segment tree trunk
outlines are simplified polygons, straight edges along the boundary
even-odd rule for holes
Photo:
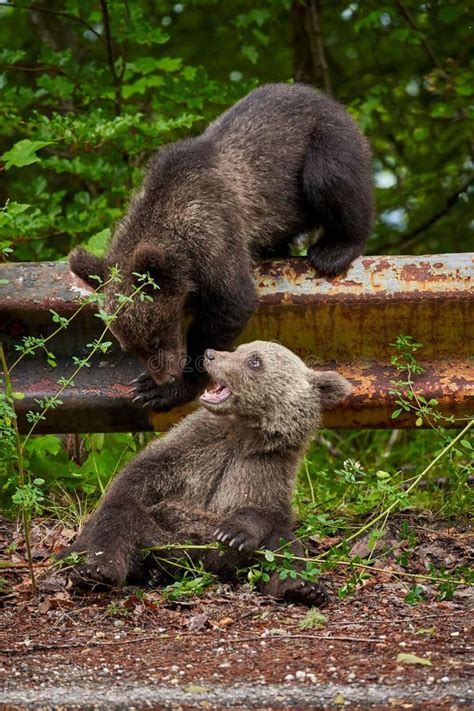
[[[322,31],[322,0],[293,0],[291,13],[293,26],[294,58],[294,76],[296,81],[313,84],[328,93],[332,93],[330,74],[324,46]]]

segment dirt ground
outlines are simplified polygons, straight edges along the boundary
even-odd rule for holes
[[[385,572],[374,572],[355,593],[340,600],[336,594],[347,573],[331,573],[328,582],[333,592],[328,606],[323,610],[326,620],[318,628],[305,626],[306,608],[280,604],[242,587],[216,585],[202,597],[182,603],[165,602],[159,590],[131,587],[112,593],[73,593],[60,578],[45,573],[45,557],[70,535],[62,528],[39,523],[32,532],[40,590],[35,598],[30,595],[21,534],[10,522],[0,523],[1,575],[4,580],[0,617],[1,646],[0,651],[0,709],[19,709],[266,708],[366,708],[453,709],[474,707],[472,623],[473,588],[459,586],[452,600],[437,601],[434,588],[424,585],[424,600],[413,606],[404,600],[413,581],[396,576],[396,563],[384,558]],[[409,560],[415,573],[439,556],[447,568],[468,563],[472,541],[467,531],[423,520],[417,530],[418,543]]]

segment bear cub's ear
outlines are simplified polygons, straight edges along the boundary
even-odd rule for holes
[[[130,270],[132,274],[143,274],[148,273],[161,290],[172,291],[182,288],[183,282],[179,262],[174,258],[170,257],[162,247],[158,245],[144,243],[137,246],[133,253],[130,263]]]
[[[69,256],[69,265],[72,272],[92,287],[96,288],[100,285],[97,279],[92,279],[91,276],[99,276],[103,283],[105,279],[105,260],[90,253],[78,246]]]
[[[311,375],[313,384],[317,389],[319,398],[323,409],[330,409],[334,407],[348,396],[352,389],[351,383],[338,373],[333,371],[313,371]]]

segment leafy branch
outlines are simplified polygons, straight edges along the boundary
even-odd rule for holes
[[[402,0],[396,0],[396,3],[401,13],[407,22],[420,39],[421,43],[423,46],[428,57],[438,70],[446,79],[450,76],[442,65],[435,53],[425,34],[421,31],[414,17]]]
[[[145,274],[138,277],[139,284],[134,289],[130,295],[119,299],[119,305],[111,315],[101,311],[96,315],[105,322],[105,326],[99,337],[94,341],[88,345],[89,349],[89,353],[85,358],[79,359],[75,359],[77,366],[70,376],[61,380],[59,389],[52,398],[47,398],[45,402],[40,402],[42,409],[40,412],[33,412],[27,413],[27,417],[32,424],[22,443],[22,452],[39,422],[45,419],[48,411],[61,403],[60,397],[64,390],[74,384],[75,379],[81,370],[85,367],[90,367],[90,361],[97,352],[105,353],[112,344],[111,342],[104,343],[105,336],[110,332],[110,327],[122,309],[130,304],[136,296],[142,295],[145,298],[153,298],[143,293],[145,288],[150,287],[155,289],[159,288],[149,275]]]
[[[68,19],[81,24],[99,40],[103,41],[101,34],[94,29],[95,28],[80,17],[76,15],[62,11],[58,11],[52,10],[43,6],[35,5],[21,5],[14,2],[8,2],[7,7],[22,10],[28,10],[38,12]]]

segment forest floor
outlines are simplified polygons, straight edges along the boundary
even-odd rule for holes
[[[452,600],[438,601],[432,584],[423,585],[421,603],[409,604],[405,599],[414,582],[397,576],[397,563],[389,557],[376,564],[386,570],[372,573],[355,592],[339,600],[336,591],[344,581],[344,572],[328,573],[328,584],[333,593],[319,626],[309,626],[308,610],[299,606],[278,604],[242,586],[215,585],[202,596],[178,603],[164,600],[158,589],[128,587],[119,591],[76,593],[66,586],[63,578],[47,570],[46,556],[66,543],[72,531],[40,521],[32,528],[39,594],[31,597],[22,534],[12,522],[0,521],[0,557],[2,585],[0,620],[1,645],[0,650],[0,709],[32,709],[257,708],[363,708],[452,709],[474,707],[472,620],[474,590],[462,585],[455,590]],[[472,554],[472,538],[466,528],[420,518],[416,526],[417,541],[407,569],[425,573],[429,562],[448,568],[467,565]]]

